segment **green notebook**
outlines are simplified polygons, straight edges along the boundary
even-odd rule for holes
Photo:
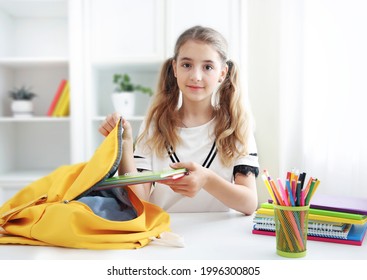
[[[367,216],[365,215],[349,213],[336,211],[326,210],[310,208],[309,211],[310,214],[318,215],[322,216],[337,217],[354,220],[366,220]],[[263,203],[262,202],[261,207],[269,209],[273,209],[273,204],[271,203]]]
[[[178,169],[170,169],[159,171],[147,171],[134,173],[130,173],[123,175],[112,177],[107,179],[103,181],[97,186],[95,190],[102,190],[125,186],[138,184],[150,182],[162,181],[167,180],[178,179],[188,174],[188,170],[184,168]]]

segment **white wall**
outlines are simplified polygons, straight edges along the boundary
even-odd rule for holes
[[[256,128],[255,135],[258,147],[261,174],[263,169],[267,169],[274,177],[278,176],[279,168],[279,131],[280,127],[279,122],[279,71],[280,9],[280,0],[247,0],[248,22],[248,84],[249,96],[255,120]],[[259,202],[263,202],[270,198],[260,175],[257,180],[258,186]]]

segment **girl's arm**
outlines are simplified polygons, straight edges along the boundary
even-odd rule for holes
[[[258,201],[257,197],[256,180],[255,175],[251,173],[247,175],[236,173],[235,182],[233,183],[227,181],[209,169],[203,167],[196,163],[190,162],[188,163],[179,163],[171,164],[172,168],[186,168],[190,171],[189,175],[175,181],[164,182],[168,185],[176,192],[189,197],[194,197],[201,188],[205,189],[209,193],[229,207],[238,211],[246,215],[251,215],[256,210]]]
[[[99,131],[102,135],[107,136],[112,130],[116,125],[121,118],[122,123],[123,127],[122,141],[122,157],[119,165],[118,172],[121,175],[128,173],[136,173],[137,171],[134,160],[134,153],[133,138],[132,129],[130,123],[121,117],[121,115],[117,113],[114,113],[106,117],[105,121],[99,126]],[[151,184],[142,184],[138,185],[133,185],[129,187],[139,198],[144,200],[148,200],[151,186]]]

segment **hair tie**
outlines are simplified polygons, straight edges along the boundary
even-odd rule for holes
[[[230,76],[231,71],[233,66],[233,62],[231,60],[227,60],[226,63],[228,65],[228,69],[227,76]]]

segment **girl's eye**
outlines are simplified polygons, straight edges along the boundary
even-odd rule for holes
[[[184,68],[189,68],[190,66],[190,64],[188,63],[183,63],[182,66]]]
[[[206,65],[205,68],[205,70],[213,70],[214,68],[210,65]]]

